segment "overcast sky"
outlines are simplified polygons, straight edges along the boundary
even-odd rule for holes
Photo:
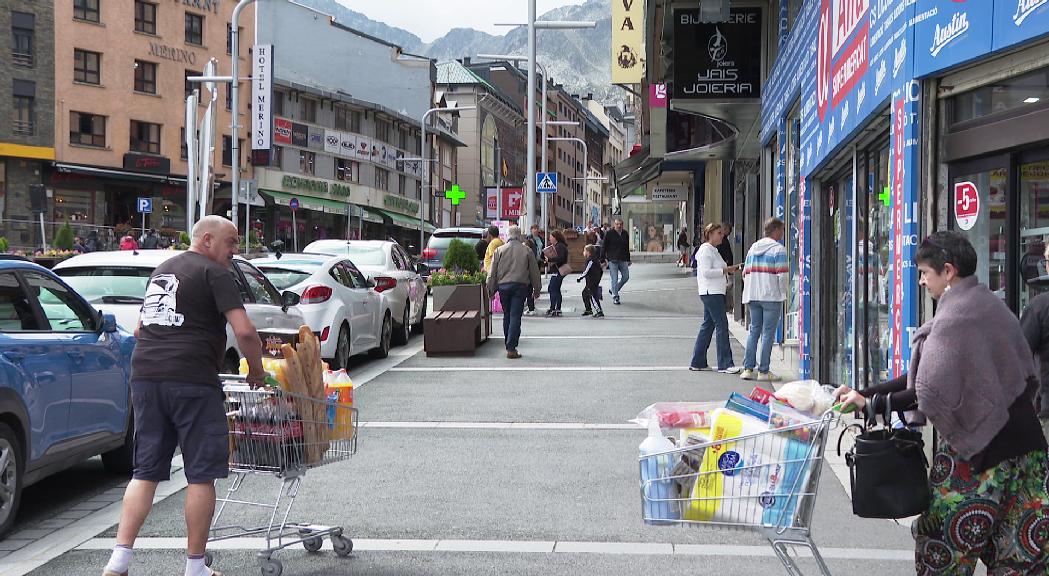
[[[337,0],[342,4],[375,20],[410,31],[427,43],[442,36],[454,27],[472,28],[496,35],[504,34],[508,28],[493,26],[498,22],[524,23],[527,18],[527,2],[523,0],[444,0],[438,1],[424,0]],[[582,4],[586,0],[537,0],[537,16],[541,15],[550,10],[561,6]]]

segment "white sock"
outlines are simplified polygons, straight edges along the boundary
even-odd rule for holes
[[[213,571],[205,565],[204,555],[197,557],[187,557],[187,561],[184,576],[212,576]]]
[[[104,570],[120,574],[127,574],[134,549],[120,545],[116,545],[113,550],[110,559]]]

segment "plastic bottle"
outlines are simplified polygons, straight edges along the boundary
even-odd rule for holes
[[[678,503],[672,500],[676,497],[673,480],[665,479],[669,476],[670,464],[673,460],[673,455],[651,456],[675,449],[673,443],[662,434],[657,418],[649,421],[649,434],[639,446],[639,452],[642,459],[640,468],[644,518],[645,524],[669,524],[678,519]]]

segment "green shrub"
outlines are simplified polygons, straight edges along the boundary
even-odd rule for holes
[[[473,247],[458,239],[453,239],[448,246],[443,263],[443,267],[450,272],[456,272],[472,274],[476,273],[480,268],[479,261],[476,253]]]
[[[437,286],[446,286],[470,284],[485,284],[487,279],[487,274],[482,271],[478,271],[471,273],[457,273],[441,270],[432,272],[428,279],[428,285],[432,287]]]
[[[63,250],[70,250],[73,248],[74,240],[74,234],[68,222],[65,222],[59,229],[57,232],[53,242],[54,247]]]
[[[0,236],[0,253],[6,253],[9,249],[9,245],[8,241],[6,237]]]

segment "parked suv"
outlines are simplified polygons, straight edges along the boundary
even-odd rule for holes
[[[429,239],[427,246],[422,252],[420,260],[431,271],[437,270],[443,267],[444,256],[452,240],[458,239],[466,243],[472,248],[481,238],[485,229],[481,228],[461,227],[443,228],[435,230]]]
[[[135,337],[119,328],[114,316],[97,311],[50,270],[20,258],[0,255],[0,536],[9,530],[14,522],[24,487],[100,453],[106,469],[116,473],[130,473],[132,466],[133,430],[129,390],[130,362]]]

